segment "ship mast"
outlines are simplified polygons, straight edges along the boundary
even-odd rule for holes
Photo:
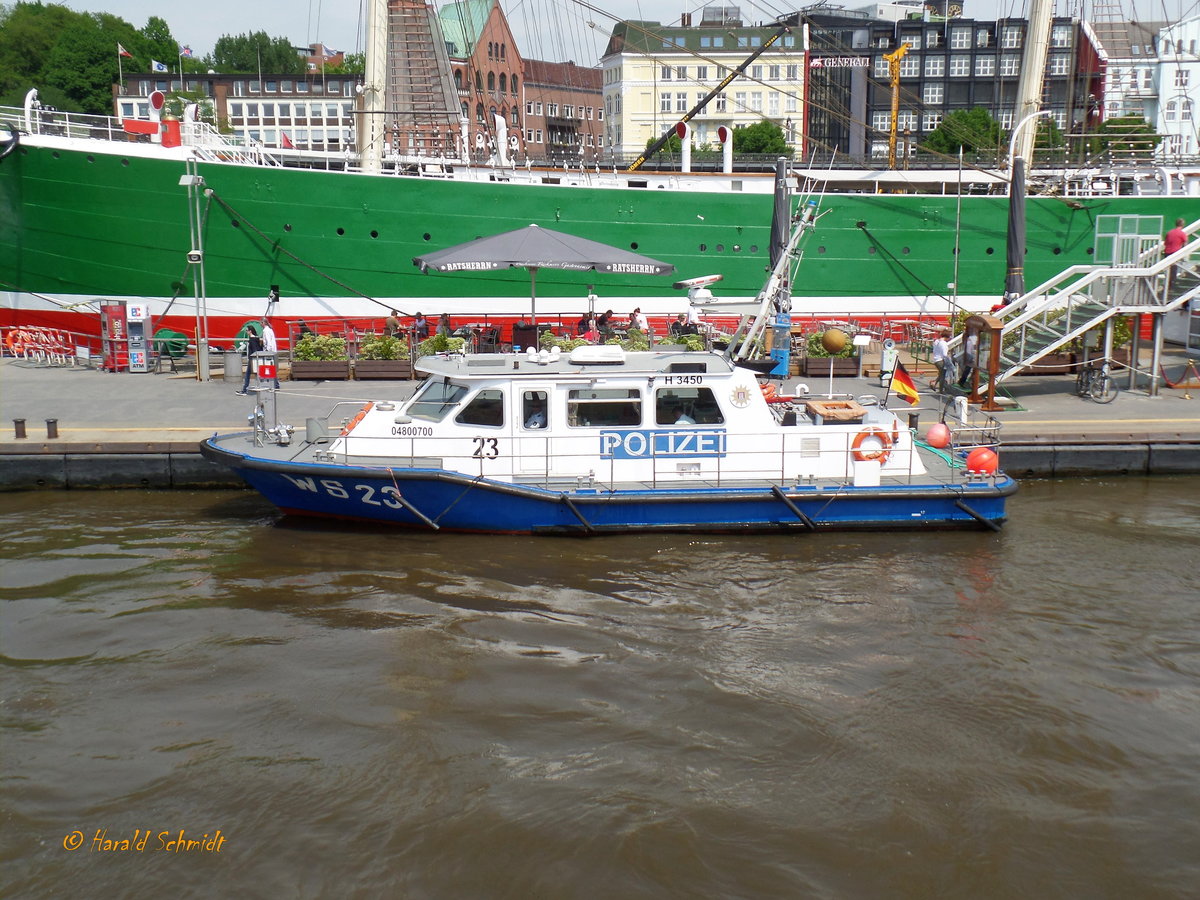
[[[1047,61],[1049,38],[1054,7],[1054,0],[1032,0],[1023,66],[1019,76],[1016,108],[1014,112],[1014,124],[1023,122],[1026,117],[1040,109],[1043,96],[1044,74]],[[1020,129],[1015,138],[1014,155],[1027,160],[1031,158],[1036,128]]]
[[[386,90],[388,32],[387,0],[367,0],[367,17],[364,82],[359,85],[360,103],[358,118],[357,139],[361,167],[364,172],[376,174],[382,171],[385,125],[384,117]]]

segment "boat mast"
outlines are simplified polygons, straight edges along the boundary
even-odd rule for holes
[[[388,27],[387,0],[367,0],[367,17],[364,82],[359,85],[360,101],[357,135],[361,169],[365,172],[376,174],[382,171],[382,164],[385,127],[384,115],[386,90]]]
[[[1014,125],[1021,122],[1029,115],[1039,110],[1042,104],[1044,85],[1044,74],[1047,61],[1049,38],[1054,7],[1054,0],[1032,0],[1025,48],[1024,63],[1019,77],[1016,107],[1014,111]],[[1023,129],[1016,135],[1013,155],[1031,161],[1036,129]]]

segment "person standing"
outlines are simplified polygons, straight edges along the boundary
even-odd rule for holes
[[[949,342],[951,335],[948,330],[944,330],[939,333],[938,338],[932,343],[931,358],[938,371],[937,379],[934,384],[934,389],[940,393],[946,393],[948,389],[947,381],[949,368],[952,364],[950,359]]]
[[[271,354],[277,358],[278,354],[278,343],[276,335],[268,319],[264,318],[262,321],[262,348],[263,352]],[[274,380],[274,385],[275,389],[280,389],[280,384],[276,373]],[[275,371],[278,371],[277,366]]]
[[[1165,258],[1178,251],[1187,243],[1188,238],[1184,229],[1185,221],[1182,217],[1175,220],[1175,227],[1166,233],[1163,244],[1163,252]],[[1168,291],[1177,276],[1178,264],[1169,267],[1167,274],[1166,284]]]
[[[256,363],[255,354],[262,352],[264,348],[262,339],[253,323],[248,323],[246,327],[247,334],[246,339],[246,358],[244,378],[242,388],[234,393],[245,396],[248,392],[250,378]]]
[[[977,367],[978,345],[978,332],[968,331],[964,337],[963,348],[964,346],[962,373],[957,382],[959,387],[964,389],[968,387],[973,373]]]
[[[641,311],[640,308],[635,308],[630,317],[629,326],[632,329],[637,329],[644,333],[648,332],[648,321],[646,317]]]

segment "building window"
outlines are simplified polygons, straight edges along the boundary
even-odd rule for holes
[[[1174,84],[1175,87],[1188,87],[1190,72],[1184,69],[1179,69],[1175,71]]]
[[[922,39],[919,32],[902,34],[900,42],[908,44],[911,51],[916,51],[922,49]]]
[[[708,66],[704,65],[699,65],[696,70],[696,80],[703,82],[708,80]]]
[[[970,67],[971,57],[963,55],[961,56],[952,56],[950,60],[949,75],[952,77],[966,77],[970,75]]]
[[[889,131],[890,113],[886,111],[877,111],[872,114],[872,128],[877,131]]]
[[[1069,48],[1071,44],[1072,30],[1072,25],[1059,24],[1052,27],[1050,39],[1050,46],[1054,48]]]
[[[940,126],[943,116],[939,113],[924,113],[922,123],[922,130],[927,133],[935,130]]]
[[[547,103],[547,117],[558,117],[559,113],[559,108],[557,103]]]
[[[922,99],[925,104],[940,104],[944,102],[944,84],[937,82],[928,82],[923,85],[923,94]]]
[[[794,81],[798,80],[799,65],[794,64],[789,64],[786,68],[786,79],[789,81]]]
[[[988,55],[984,55],[976,58],[975,75],[978,77],[988,77],[994,75],[995,57]]]
[[[533,101],[527,101],[526,108],[526,115],[533,115]]]
[[[875,59],[874,71],[873,76],[878,79],[887,79],[889,76],[889,62],[881,55]]]
[[[776,91],[771,91],[768,95],[768,106],[767,115],[773,117],[778,117],[780,113],[780,94]]]
[[[1023,36],[1024,38],[1023,26],[1017,25],[1004,25],[1001,34],[1001,46],[1005,49],[1020,49],[1023,45]]]
[[[917,121],[916,113],[912,111],[899,111],[897,117],[897,129],[901,132],[915,130]]]
[[[1000,75],[1003,77],[1015,77],[1019,75],[1020,67],[1020,56],[1017,54],[1002,54],[1000,61]]]
[[[668,81],[672,80],[673,74],[673,68],[667,64],[660,67],[660,80],[664,81]]]
[[[487,89],[489,93],[495,92],[496,86],[495,72],[489,71],[487,75]]]
[[[1185,99],[1181,101],[1180,116],[1180,121],[1192,121],[1192,101],[1189,99]]]
[[[662,92],[660,95],[660,112],[667,113],[671,112],[673,96],[671,92]]]
[[[720,113],[727,113],[727,96],[725,92],[719,92],[714,99],[715,112]]]
[[[786,95],[785,106],[785,112],[798,112],[797,101],[797,96],[791,92]]]
[[[1164,114],[1164,121],[1171,122],[1175,121],[1177,113],[1177,104],[1175,100],[1171,100],[1165,105]]]
[[[933,56],[925,58],[925,75],[927,78],[934,77],[942,77],[944,73],[945,58],[941,56]]]
[[[971,45],[971,30],[967,27],[958,27],[951,29],[950,40],[950,45],[951,49],[969,49]]]
[[[1050,57],[1049,63],[1047,71],[1049,75],[1056,76],[1068,75],[1069,71],[1070,57],[1065,54],[1055,54]]]
[[[770,65],[768,68],[768,76],[770,81],[779,81],[781,76],[781,67],[778,65]]]
[[[986,28],[981,28],[976,30],[976,46],[979,48],[984,48],[992,46],[993,40],[991,32]]]
[[[677,80],[686,80],[687,76],[687,67],[682,65],[675,68],[675,76]]]
[[[763,77],[763,66],[760,64],[751,65],[750,76],[753,80],[761,81]]]
[[[500,93],[506,92],[507,86],[507,78],[506,73],[501,73],[499,77],[499,89]]]
[[[763,108],[763,95],[761,91],[755,91],[750,93],[750,108],[755,112],[761,112]]]
[[[900,76],[903,78],[914,78],[919,76],[921,60],[918,56],[913,55],[902,58],[900,65]]]
[[[676,112],[681,113],[687,113],[687,93],[681,92],[676,95]]]
[[[510,91],[511,95],[516,96],[518,92],[518,75],[512,75],[510,79]]]

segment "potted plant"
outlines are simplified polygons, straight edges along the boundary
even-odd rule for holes
[[[822,331],[810,334],[805,345],[805,357],[802,364],[804,376],[857,376],[859,372],[859,360],[856,349],[852,342],[847,338],[842,347],[835,352],[831,352],[825,345],[824,339],[826,332]]]
[[[460,337],[451,337],[441,334],[435,334],[421,341],[417,346],[417,357],[445,353],[458,353],[465,352],[465,340]]]
[[[321,380],[344,380],[350,377],[350,364],[345,339],[332,335],[320,335],[309,333],[297,342],[292,352],[291,373],[292,379]]]
[[[355,378],[360,380],[373,379],[412,379],[413,371],[406,340],[394,336],[368,334],[362,340],[354,367]]]

